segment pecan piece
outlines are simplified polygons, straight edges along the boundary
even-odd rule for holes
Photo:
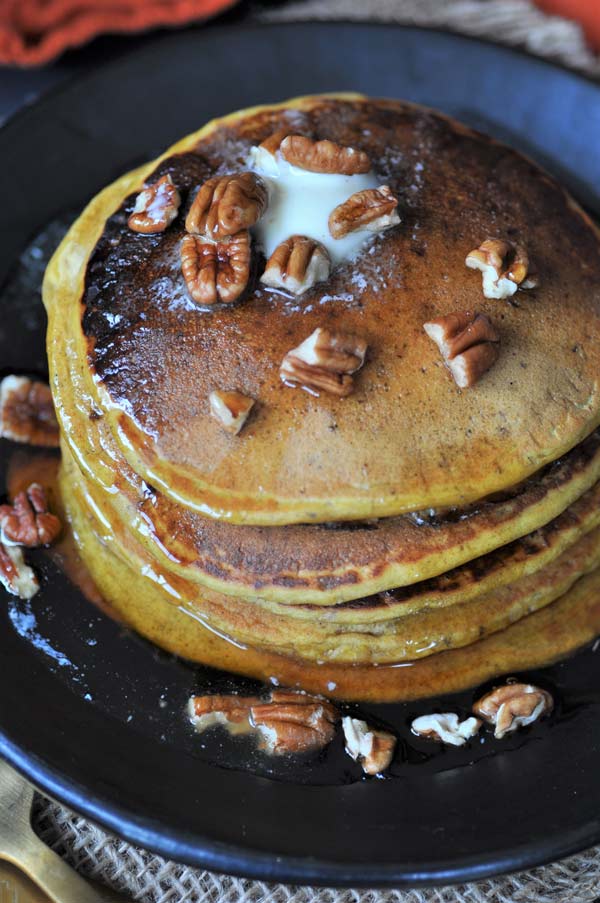
[[[262,215],[268,204],[268,195],[266,185],[259,176],[251,172],[235,174],[211,178],[201,186],[193,202],[186,218],[186,230],[190,233],[217,240],[227,238],[254,225]]]
[[[552,711],[554,705],[552,697],[548,692],[532,685],[521,683],[509,683],[488,693],[474,704],[473,711],[487,722],[495,726],[494,736],[498,739],[502,739],[505,735],[530,724]]]
[[[163,176],[156,182],[142,190],[138,195],[131,215],[128,220],[128,227],[134,231],[145,234],[153,234],[163,232],[176,219],[181,202],[181,197],[169,174]]]
[[[328,220],[330,233],[334,239],[340,239],[351,232],[362,230],[378,232],[398,224],[400,220],[397,211],[398,201],[388,186],[384,185],[374,189],[366,189],[355,193],[331,212]]]
[[[184,236],[181,247],[181,259],[182,271],[189,293],[193,300],[202,305],[211,305],[217,302],[232,303],[240,297],[247,285],[250,274],[250,237],[248,231],[241,231],[226,241],[215,242],[195,235],[188,234]]]
[[[471,717],[461,722],[455,713],[437,713],[421,716],[413,720],[410,728],[416,735],[429,738],[448,745],[461,746],[478,733],[482,723],[479,719]]]
[[[500,338],[490,319],[484,314],[466,311],[462,311],[445,316],[424,324],[424,329],[427,334],[437,345],[458,386],[464,388],[473,386],[495,362],[499,354],[498,345]]]
[[[32,483],[26,490],[17,494],[12,505],[0,505],[0,524],[1,538],[4,543],[24,546],[31,548],[51,544],[57,538],[61,531],[61,524],[59,519],[49,512],[46,493],[43,487],[36,483]]]
[[[289,135],[280,142],[279,149],[282,156],[287,162],[299,168],[316,173],[341,174],[350,175],[369,172],[371,168],[371,163],[368,155],[364,152],[351,147],[342,146],[329,140],[316,141],[308,137],[297,135]]]
[[[208,695],[192,697],[189,702],[189,715],[196,729],[200,731],[217,724],[232,725],[242,729],[251,730],[250,719],[251,706],[261,701],[258,697],[241,697],[233,695]]]
[[[491,299],[502,299],[512,296],[518,288],[525,289],[535,288],[538,284],[538,279],[536,275],[529,272],[529,259],[525,248],[510,241],[498,239],[486,239],[479,247],[468,254],[465,260],[467,267],[480,270],[482,274],[484,296]]]
[[[322,390],[343,398],[353,392],[353,382],[352,375],[361,368],[364,363],[368,343],[355,335],[332,331],[319,327],[297,347],[286,354],[280,368],[280,377],[285,384],[291,386],[299,386],[309,392],[318,395]]]
[[[259,281],[272,288],[282,288],[295,295],[300,295],[317,283],[325,280],[330,276],[331,260],[326,249],[320,242],[301,235],[293,235],[279,244],[267,262],[265,270]]]
[[[23,599],[31,599],[39,589],[39,584],[35,573],[25,562],[22,550],[19,546],[6,546],[0,542],[0,582],[8,592]]]
[[[49,386],[43,383],[20,376],[11,375],[4,378],[0,384],[0,437],[27,444],[49,447],[59,447],[59,430]]]
[[[235,435],[240,432],[246,421],[254,404],[254,400],[236,391],[226,391],[216,390],[209,394],[210,411],[213,417],[219,421],[225,430]]]
[[[325,700],[301,692],[283,691],[273,691],[269,702],[253,705],[251,711],[251,720],[262,736],[265,748],[274,754],[293,753],[301,753],[322,748],[330,743],[335,735],[335,726],[339,718],[336,708]]]
[[[364,772],[369,775],[375,775],[380,774],[388,768],[393,758],[396,745],[396,739],[392,734],[372,728],[364,721],[350,717],[343,717],[342,722],[345,741],[345,748],[348,755],[356,761],[360,762]]]

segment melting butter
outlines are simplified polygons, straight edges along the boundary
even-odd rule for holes
[[[269,194],[268,209],[253,229],[254,236],[268,258],[282,241],[295,234],[303,235],[319,241],[326,247],[334,264],[353,258],[364,244],[374,235],[371,231],[357,231],[335,240],[329,232],[328,219],[333,209],[358,191],[378,187],[380,182],[372,171],[365,174],[347,175],[310,172],[289,164],[278,151],[275,155],[260,147],[252,147],[247,162],[248,167],[258,173],[266,182]]]

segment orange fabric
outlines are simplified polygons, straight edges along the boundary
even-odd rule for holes
[[[538,6],[547,12],[580,22],[584,29],[589,43],[595,50],[600,51],[600,0],[536,0]]]
[[[134,32],[162,25],[178,25],[194,20],[207,18],[233,5],[237,0],[0,0],[0,63],[30,66],[48,62],[68,48],[81,45],[100,33]]]

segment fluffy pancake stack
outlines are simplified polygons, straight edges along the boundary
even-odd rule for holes
[[[251,109],[212,123],[175,145],[161,159],[121,178],[95,198],[71,229],[48,268],[44,288],[52,387],[63,436],[62,491],[83,557],[108,600],[136,628],[162,646],[198,661],[345,696],[411,697],[464,685],[486,674],[557,658],[593,636],[600,585],[600,243],[595,227],[563,190],[524,157],[439,115],[408,104],[347,96],[303,98],[274,107]],[[365,242],[300,295],[262,283],[261,232],[249,231],[253,247],[248,279],[237,302],[202,306],[191,295],[180,257],[196,191],[214,177],[247,171],[255,148],[275,134],[325,139],[366,154],[378,185],[386,185],[398,203],[399,224],[363,235]],[[280,363],[316,330],[358,337],[368,350],[348,395],[309,392],[281,378]],[[465,311],[483,316],[493,333],[494,352],[471,386],[459,387],[440,350],[423,327]],[[537,278],[506,297],[486,297],[480,273],[465,265],[466,256],[490,239],[525,250]],[[162,231],[148,234],[129,227],[140,192],[167,175],[182,204]],[[235,436],[211,412],[210,393],[232,391],[255,401],[249,419]],[[318,171],[305,192],[319,192]]]

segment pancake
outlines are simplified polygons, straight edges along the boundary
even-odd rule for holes
[[[78,321],[77,313],[65,316],[57,310],[49,326],[56,336],[50,347],[53,390],[64,438],[83,473],[106,491],[109,499],[89,488],[98,506],[113,504],[151,555],[157,556],[158,562],[192,581],[236,597],[268,599],[275,603],[332,605],[428,579],[483,555],[552,521],[600,479],[600,432],[596,431],[562,459],[548,466],[504,498],[482,502],[470,509],[381,519],[365,524],[315,524],[265,528],[217,522],[173,502],[168,496],[148,486],[129,466],[113,437],[104,416],[98,416],[98,402],[93,381],[77,355],[70,353],[72,328]]]
[[[600,630],[600,568],[580,579],[556,601],[505,629],[463,648],[443,652],[403,665],[379,665],[315,664],[296,657],[282,655],[233,642],[207,626],[201,617],[179,606],[178,601],[156,587],[150,602],[145,593],[131,593],[132,579],[139,585],[140,575],[135,573],[96,536],[86,517],[79,515],[70,495],[68,502],[78,541],[96,584],[113,606],[137,631],[164,648],[194,661],[290,687],[297,687],[334,698],[382,702],[415,699],[459,691],[505,673],[544,666],[573,652],[596,637]]]
[[[478,593],[469,600],[468,593],[455,594],[453,605],[431,608],[423,604],[427,594],[414,587],[413,613],[395,617],[393,604],[388,606],[375,599],[365,599],[352,607],[353,621],[336,622],[333,617],[336,609],[312,607],[312,618],[299,620],[289,616],[291,607],[281,607],[276,613],[259,599],[253,602],[224,595],[193,584],[149,558],[124,525],[111,517],[106,508],[99,510],[81,482],[77,482],[77,471],[63,462],[62,483],[70,514],[77,525],[85,518],[89,527],[135,573],[145,578],[137,582],[136,593],[147,597],[149,606],[153,605],[155,596],[176,600],[178,607],[233,642],[247,644],[312,661],[333,661],[353,664],[397,662],[412,660],[477,641],[551,602],[568,590],[579,577],[600,565],[600,529],[594,529],[575,542],[548,564],[514,583]],[[375,622],[363,619],[371,604],[386,610],[389,617]],[[537,538],[538,548],[543,542],[544,536]],[[480,563],[481,572],[485,572],[485,563]]]
[[[275,107],[254,108],[214,122],[175,145],[160,159],[118,180],[93,201],[67,235],[47,271],[43,294],[51,319],[49,343],[61,342],[59,319],[76,310],[82,325],[70,351],[94,377],[101,410],[133,471],[173,500],[206,516],[234,523],[266,525],[353,520],[449,506],[463,507],[520,483],[580,443],[600,424],[600,241],[588,218],[553,180],[513,151],[438,114],[402,102],[365,99],[357,96],[301,98]],[[401,225],[385,233],[358,257],[337,267],[328,282],[293,300],[256,283],[239,304],[200,311],[187,297],[176,259],[191,189],[219,171],[241,170],[250,147],[282,127],[361,148],[369,154],[378,175],[400,198]],[[356,378],[356,392],[346,398],[310,395],[282,384],[277,369],[285,354],[318,327],[340,326],[368,341],[368,360]],[[474,390],[462,391],[453,383],[422,323],[455,311],[458,306],[488,314],[501,336],[501,352],[497,363]],[[465,255],[489,235],[505,235],[526,247],[540,277],[539,289],[516,296],[513,303],[482,298],[481,277],[465,267]],[[124,225],[144,180],[169,171],[185,198],[182,213],[167,232],[152,236],[130,233]],[[257,400],[256,411],[239,437],[227,436],[209,414],[208,395],[216,388],[227,388],[234,373],[236,389]]]

